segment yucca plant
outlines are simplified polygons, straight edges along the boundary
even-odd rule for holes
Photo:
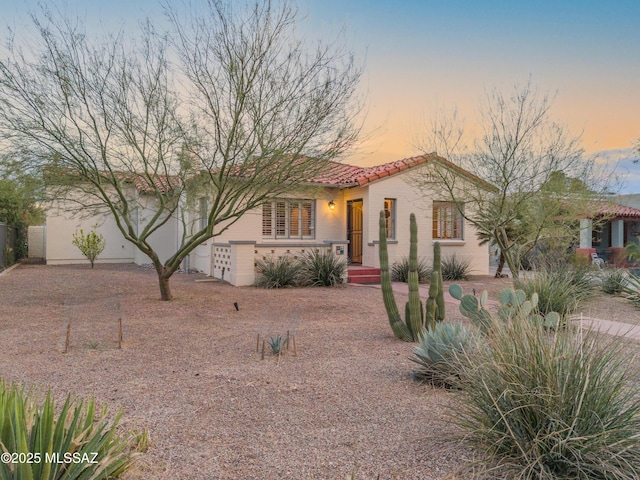
[[[470,327],[459,322],[437,322],[433,328],[425,329],[417,346],[412,349],[414,356],[409,359],[418,365],[414,371],[414,377],[419,380],[432,382],[434,384],[449,387],[455,385],[456,377],[455,373],[456,369],[457,356],[464,351],[476,348],[478,337],[473,332]]]
[[[298,284],[300,264],[293,257],[286,255],[274,258],[270,256],[256,262],[256,265],[259,276],[256,285],[263,288],[280,288],[296,286]]]
[[[312,250],[304,255],[301,260],[299,272],[302,284],[309,286],[334,286],[342,284],[345,275],[347,271],[347,264],[344,257],[335,255],[330,250],[322,250],[314,251]]]
[[[15,385],[8,387],[3,380],[0,384],[0,449],[6,457],[12,454],[21,461],[15,463],[0,461],[0,480],[92,480],[118,478],[130,465],[134,455],[135,437],[132,433],[117,432],[121,411],[111,421],[106,418],[106,408],[96,417],[95,401],[74,401],[68,396],[61,409],[56,409],[52,395],[48,392],[42,404],[38,405],[35,396]]]
[[[452,419],[463,428],[464,437],[481,455],[479,462],[500,470],[498,478],[551,480],[640,479],[640,403],[629,354],[622,349],[619,339],[606,341],[592,332],[567,328],[550,331],[533,322],[496,323],[487,336],[486,347],[463,354],[458,364],[459,386],[465,395],[457,405]]]
[[[394,281],[408,283],[409,275],[409,261],[408,257],[404,256],[397,260],[391,265],[391,279]],[[432,269],[424,258],[419,258],[417,265],[418,279],[419,283],[427,283],[430,281]]]
[[[625,283],[622,289],[622,295],[638,307],[640,307],[640,277],[630,274],[627,278]]]
[[[628,273],[626,269],[616,268],[603,271],[601,279],[601,290],[605,293],[611,295],[618,295],[623,292],[624,286],[627,282]]]
[[[471,264],[469,259],[459,259],[455,254],[448,257],[442,258],[441,267],[443,280],[457,281],[464,280],[468,280],[470,277]]]

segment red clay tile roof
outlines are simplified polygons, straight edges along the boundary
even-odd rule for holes
[[[614,203],[603,203],[595,207],[598,216],[617,217],[624,218],[635,217],[640,218],[640,209],[638,209]]]
[[[309,180],[310,182],[329,186],[339,186],[343,187],[352,186],[361,186],[423,164],[431,162],[436,162],[446,167],[454,170],[462,175],[491,189],[493,188],[491,185],[467,171],[457,166],[432,152],[431,154],[417,156],[403,159],[375,166],[367,167],[362,167],[346,164],[332,162],[325,172],[321,175]]]

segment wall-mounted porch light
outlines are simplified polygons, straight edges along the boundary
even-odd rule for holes
[[[330,210],[334,210],[335,208],[335,204],[333,200],[331,200],[328,204],[328,206]]]

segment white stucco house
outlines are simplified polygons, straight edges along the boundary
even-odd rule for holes
[[[257,209],[248,212],[222,234],[199,245],[183,262],[184,269],[194,269],[238,286],[254,284],[256,278],[255,261],[268,256],[301,255],[312,249],[327,249],[346,258],[351,265],[378,268],[379,212],[384,209],[387,220],[387,238],[390,262],[409,254],[409,215],[415,213],[418,223],[418,255],[428,260],[432,257],[433,242],[441,242],[443,256],[453,255],[470,261],[473,274],[489,274],[489,248],[479,244],[473,227],[465,224],[455,205],[447,199],[419,188],[410,180],[419,169],[429,169],[439,165],[451,168],[466,181],[484,184],[482,180],[432,153],[371,167],[362,167],[335,162],[321,177],[309,179],[308,188],[301,189],[299,193],[277,198]],[[97,231],[105,237],[107,246],[96,262],[133,262],[139,265],[151,262],[124,239],[110,218],[83,218],[71,216],[58,208],[47,213],[46,255],[48,264],[78,263],[87,261],[71,243],[73,233],[79,228],[90,229],[98,222]],[[184,224],[175,217],[152,237],[153,244],[158,247],[161,259],[176,249]],[[196,203],[195,211],[181,212],[188,222],[199,222],[198,204],[206,206],[206,196]],[[145,213],[142,209],[137,220],[143,229]]]

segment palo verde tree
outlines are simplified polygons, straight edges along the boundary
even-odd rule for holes
[[[437,164],[425,175],[416,176],[414,180],[419,186],[453,202],[466,223],[474,226],[480,240],[491,242],[499,248],[501,259],[497,275],[501,273],[502,266],[505,261],[515,277],[519,274],[519,256],[534,248],[541,240],[562,238],[567,247],[578,234],[579,224],[576,220],[587,215],[590,202],[610,187],[607,176],[597,170],[595,162],[584,158],[580,136],[574,136],[551,118],[552,99],[548,94],[541,94],[529,81],[525,86],[516,86],[506,94],[495,90],[488,94],[481,109],[481,134],[473,143],[472,149],[466,146],[463,126],[456,114],[442,116],[432,122],[426,134],[416,142],[423,151],[434,151],[494,186],[493,190],[477,182],[469,182],[450,166]],[[558,179],[574,179],[563,182]]]
[[[246,212],[265,203],[270,198],[291,191],[323,170],[328,161],[339,156],[358,139],[360,107],[355,93],[361,72],[350,54],[332,45],[309,45],[296,38],[297,9],[287,0],[281,2],[259,1],[247,8],[216,0],[191,5],[186,16],[170,5],[165,7],[170,31],[158,33],[148,21],[140,30],[141,38],[130,40],[124,32],[93,39],[81,24],[44,8],[39,16],[31,16],[39,38],[21,42],[14,36],[0,62],[0,131],[5,141],[30,151],[45,169],[48,193],[67,208],[73,204],[85,214],[103,212],[112,216],[125,238],[147,255],[157,272],[162,300],[172,299],[169,280],[186,256],[200,244],[230,227]],[[153,234],[175,219],[183,221],[179,246],[168,258],[161,258],[153,245]],[[189,222],[183,211],[196,197],[206,197],[204,222]]]

